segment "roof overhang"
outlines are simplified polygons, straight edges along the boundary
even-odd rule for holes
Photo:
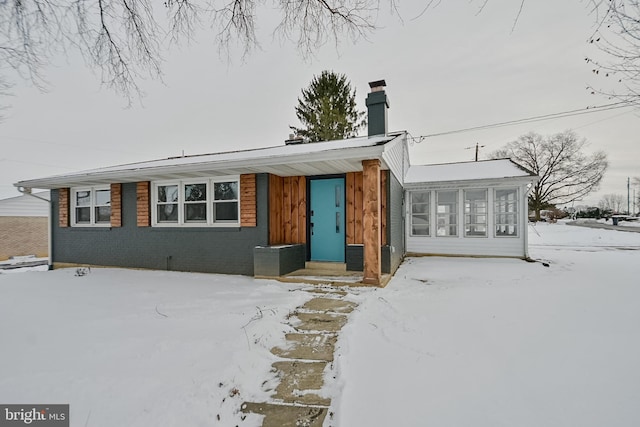
[[[356,138],[337,141],[281,146],[259,149],[195,156],[180,157],[98,169],[37,179],[21,181],[13,185],[18,187],[50,189],[69,187],[147,181],[196,178],[259,173],[267,173],[283,176],[306,176],[335,174],[362,171],[362,160],[379,159],[383,170],[389,168],[384,159],[385,147],[387,143],[399,138],[401,136],[384,136],[371,138]]]

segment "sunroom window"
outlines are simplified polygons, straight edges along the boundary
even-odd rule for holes
[[[158,226],[182,225],[203,226],[212,226],[219,225],[226,226],[239,224],[239,180],[237,176],[232,179],[228,178],[205,179],[182,181],[160,182],[154,183],[154,201],[155,205],[153,223]]]
[[[437,236],[457,236],[458,214],[458,191],[437,191],[436,195],[437,197]]]
[[[73,225],[80,226],[105,225],[110,225],[111,215],[111,193],[109,188],[102,188],[91,187],[87,188],[78,188],[72,190],[73,214]]]
[[[429,224],[430,212],[430,191],[417,191],[411,193],[411,236],[429,236],[430,234]]]
[[[514,237],[518,235],[518,189],[495,189],[495,210],[495,233],[496,237]]]
[[[465,229],[465,237],[487,237],[487,190],[483,189],[476,189],[474,190],[464,190],[464,197]]]

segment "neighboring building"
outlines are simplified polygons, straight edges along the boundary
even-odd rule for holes
[[[363,271],[363,283],[380,284],[382,273],[394,273],[407,252],[424,253],[526,257],[526,186],[537,178],[508,160],[441,166],[410,166],[406,132],[390,133],[386,130],[388,101],[382,81],[370,83],[372,91],[367,97],[369,137],[305,144],[292,139],[277,147],[164,159],[16,183],[16,187],[52,189],[53,264],[80,264],[270,276],[282,275],[304,267],[306,261],[344,263],[348,270]],[[438,179],[452,169],[452,179]],[[464,176],[457,176],[458,167],[464,169]]]
[[[29,195],[23,195],[0,200],[0,262],[16,256],[34,255],[38,257],[48,257],[48,225],[49,203]],[[37,196],[45,199],[49,199],[49,191],[38,193]]]

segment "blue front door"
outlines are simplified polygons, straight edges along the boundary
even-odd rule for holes
[[[345,191],[344,178],[332,178],[328,179],[314,179],[310,181],[310,233],[311,247],[310,260],[315,261],[323,261],[344,262],[345,258]]]

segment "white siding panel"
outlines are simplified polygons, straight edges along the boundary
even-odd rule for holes
[[[516,238],[509,237],[499,238],[482,238],[442,237],[417,237],[407,236],[407,252],[421,254],[459,255],[482,256],[495,256],[524,257],[524,237],[520,236]]]
[[[406,134],[398,136],[395,140],[386,144],[385,149],[382,156],[391,171],[399,182],[403,185],[405,170],[404,171],[405,157]]]
[[[27,195],[22,195],[16,197],[0,200],[0,216],[7,217],[48,217],[49,203]],[[36,195],[44,198],[49,199],[49,192],[41,192]]]

